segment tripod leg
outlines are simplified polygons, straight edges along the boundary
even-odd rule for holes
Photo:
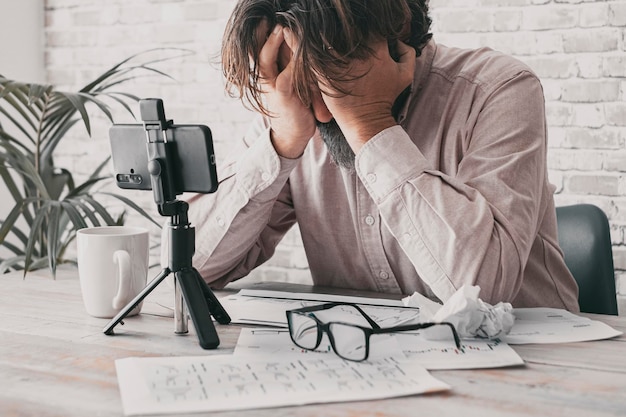
[[[107,325],[103,330],[103,333],[107,335],[114,335],[114,327],[118,324],[123,323],[123,319],[137,306],[141,303],[146,296],[155,288],[157,287],[160,282],[168,276],[171,272],[169,268],[164,268],[143,290],[120,311]]]
[[[188,310],[191,316],[199,341],[200,346],[205,349],[213,349],[219,346],[220,341],[215,328],[211,317],[211,313],[196,271],[190,268],[185,268],[175,272],[175,276],[179,284],[186,302]]]
[[[194,267],[194,271],[202,289],[205,298],[212,316],[215,318],[218,323],[223,324],[229,324],[232,320],[217,298],[211,289]]]

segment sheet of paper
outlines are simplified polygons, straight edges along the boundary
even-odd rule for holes
[[[319,300],[314,300],[319,294],[299,294],[257,290],[253,291],[243,290],[238,293],[221,298],[220,302],[231,318],[233,324],[251,324],[287,327],[286,311],[303,307],[332,301],[347,302],[354,302],[360,306],[382,327],[388,327],[418,321],[419,309],[404,307],[400,301],[350,297],[348,299],[320,294]],[[273,298],[277,293],[281,298]],[[375,304],[378,300],[381,304]]]
[[[524,363],[521,357],[507,344],[498,340],[493,341],[477,340],[462,340],[462,350],[457,349],[452,341],[440,340],[427,340],[419,333],[404,333],[390,334],[372,336],[370,340],[370,358],[375,359],[389,356],[397,358],[407,358],[412,361],[420,364],[429,370],[439,370],[491,368],[520,365]],[[324,338],[317,351],[309,351],[300,349],[292,342],[286,329],[252,328],[243,328],[233,354],[238,355],[248,355],[254,357],[279,357],[296,359],[302,357],[325,357],[329,355],[334,355],[328,341]]]
[[[426,340],[420,332],[414,333],[403,332],[395,335],[399,346],[405,356],[409,359],[415,361],[430,370],[474,369],[493,368],[522,365],[524,361],[510,346],[498,339],[494,340],[465,339],[461,341],[462,349],[457,349],[455,345],[449,341],[441,340]]]
[[[545,308],[514,308],[515,323],[509,334],[501,339],[510,344],[555,343],[565,343],[607,339],[621,335],[622,333],[601,322],[577,315],[561,309]]]
[[[214,356],[133,358],[115,360],[117,375],[125,415],[168,414],[233,410],[274,407],[307,404],[376,399],[441,391],[450,389],[448,385],[434,378],[421,366],[414,362],[399,362],[389,358],[373,361],[356,363],[330,357],[318,357],[276,360],[247,358],[243,356],[216,355]]]

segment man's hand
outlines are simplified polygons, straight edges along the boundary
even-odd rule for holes
[[[308,142],[315,132],[316,126],[314,115],[310,108],[305,107],[295,92],[293,85],[293,69],[292,52],[295,45],[295,39],[292,33],[287,29],[277,24],[273,29],[261,49],[258,63],[265,100],[265,105],[270,114],[271,136],[274,147],[279,155],[289,158],[296,158],[302,155]],[[261,24],[257,33],[261,36],[268,32],[267,23]]]
[[[382,40],[372,45],[376,54],[371,59],[364,61],[354,61],[349,73],[357,78],[342,83],[340,88],[351,93],[347,95],[339,93],[321,80],[319,84],[323,94],[323,99],[355,153],[359,151],[362,145],[381,131],[397,124],[392,114],[392,107],[395,101],[402,91],[412,83],[415,66],[415,50],[402,42],[398,42],[398,50],[400,54],[400,62],[395,62],[389,54],[387,40]]]

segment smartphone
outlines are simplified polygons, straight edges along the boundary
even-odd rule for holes
[[[212,137],[210,129],[204,125],[171,125],[165,130],[166,140],[165,148],[170,162],[170,171],[176,194],[187,192],[212,193],[217,190],[218,183]],[[114,168],[115,178],[118,187],[125,189],[152,190],[152,183],[149,168],[149,162],[148,139],[143,125],[137,124],[114,124],[109,131],[112,160]],[[156,131],[150,132],[156,134]]]

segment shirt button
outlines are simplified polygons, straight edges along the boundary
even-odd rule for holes
[[[263,172],[261,175],[261,179],[264,181],[268,181],[270,178],[270,174],[266,172]]]
[[[217,217],[216,222],[217,220],[217,224],[221,227],[223,227],[225,224],[225,222],[223,218],[221,217]]]
[[[385,271],[381,271],[379,274],[380,278],[385,280],[389,278],[389,274]]]
[[[377,178],[375,173],[370,173],[366,175],[366,180],[370,183],[375,183]]]
[[[365,217],[365,223],[370,226],[374,225],[375,224],[375,220],[373,216],[371,215],[369,215]]]

